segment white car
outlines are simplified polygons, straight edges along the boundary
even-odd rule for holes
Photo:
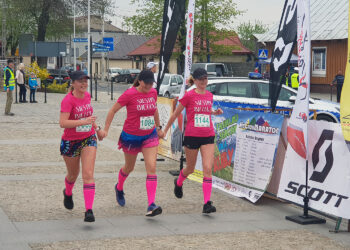
[[[180,75],[175,74],[171,74],[165,73],[162,83],[160,86],[159,93],[160,96],[168,97],[169,98],[175,95],[180,93],[183,82],[183,77]],[[155,80],[157,80],[158,75],[156,72],[155,76]]]
[[[122,69],[120,68],[109,68],[107,74],[107,79],[105,80],[110,81],[115,81],[115,77],[120,73]]]
[[[269,82],[264,80],[255,80],[247,78],[209,78],[208,83],[207,90],[214,94],[214,101],[219,101],[228,102],[224,106],[235,108],[245,108],[260,109],[269,108],[268,104],[269,88]],[[310,112],[310,118],[312,119],[315,110],[317,114],[317,120],[327,120],[325,121],[340,123],[340,107],[339,103],[319,99],[311,98],[309,106]],[[297,91],[284,85],[283,84],[281,90],[276,107],[276,110],[281,109],[285,109],[289,111],[281,111],[281,113],[290,113],[290,111],[293,107],[296,97]],[[193,85],[189,90],[196,88]]]

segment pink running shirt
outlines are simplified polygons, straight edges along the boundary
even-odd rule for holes
[[[204,137],[215,136],[215,132],[211,118],[211,114],[213,102],[213,95],[208,91],[204,94],[199,94],[195,92],[195,88],[193,90],[186,92],[182,99],[178,100],[186,109],[186,115],[187,121],[185,131],[185,136],[200,137]]]
[[[70,113],[69,120],[78,120],[86,118],[93,115],[93,109],[91,105],[91,98],[89,93],[85,91],[85,95],[83,99],[80,99],[74,96],[70,91],[64,98],[61,103],[61,112]],[[83,125],[85,126],[80,126],[73,128],[65,128],[62,138],[64,140],[72,141],[73,140],[81,140],[89,137],[96,133],[92,125]]]
[[[123,129],[126,133],[138,136],[142,136],[149,135],[155,129],[154,115],[157,108],[157,91],[153,88],[147,93],[142,93],[137,90],[135,86],[127,90],[118,98],[117,102],[122,106],[126,106],[127,112],[127,118],[124,123]]]

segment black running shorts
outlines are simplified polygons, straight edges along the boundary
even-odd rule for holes
[[[191,149],[198,149],[203,145],[210,144],[214,144],[214,142],[215,136],[205,137],[199,137],[185,136],[184,138],[183,145],[188,148]]]

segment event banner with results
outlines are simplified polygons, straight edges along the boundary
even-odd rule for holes
[[[215,144],[213,175],[213,186],[238,197],[244,197],[252,202],[256,202],[260,198],[267,188],[272,173],[274,161],[282,125],[284,119],[282,115],[269,113],[245,111],[223,107],[222,108],[224,112],[221,116],[212,116],[212,120],[214,125],[216,135]],[[200,182],[202,169],[200,158],[196,166],[196,171],[190,178]]]

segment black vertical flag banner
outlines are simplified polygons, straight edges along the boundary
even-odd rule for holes
[[[285,81],[285,76],[286,72],[294,47],[296,43],[297,35],[297,0],[286,0],[285,3],[280,23],[277,38],[272,56],[270,67],[270,73],[269,96],[269,104],[274,112],[280,92],[282,85]]]
[[[168,64],[171,57],[176,40],[178,31],[181,23],[183,22],[185,15],[185,6],[186,0],[165,0],[164,5],[163,21],[161,43],[159,68],[159,70],[157,81],[157,91],[159,94],[159,89],[162,81],[164,77],[164,75],[168,68]]]

